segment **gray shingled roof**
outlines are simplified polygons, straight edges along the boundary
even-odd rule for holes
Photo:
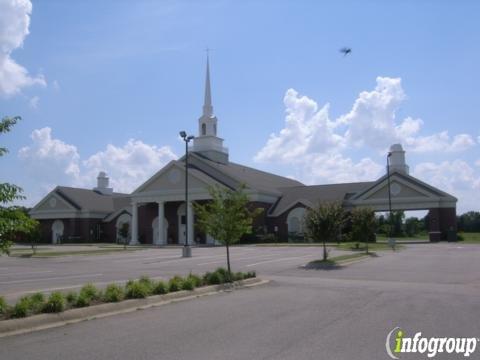
[[[320,202],[342,202],[354,194],[374,184],[376,182],[359,182],[357,183],[327,184],[325,185],[301,186],[289,187],[281,189],[282,195],[275,205],[274,205],[268,214],[275,217],[280,215],[299,202],[305,202],[310,205],[313,206]]]
[[[278,191],[282,188],[296,186],[304,186],[302,183],[296,180],[277,175],[242,165],[231,162],[227,164],[218,163],[192,153],[193,157],[199,159],[208,166],[213,168],[239,183],[244,183],[249,189],[264,191]],[[220,182],[224,182],[220,178],[216,178],[215,175],[208,171],[208,167],[201,166],[197,161],[195,165],[197,169]],[[225,184],[229,186],[232,184]]]
[[[118,193],[114,193],[111,195],[104,195],[93,190],[61,186],[58,186],[55,191],[74,206],[78,208],[82,211],[95,212],[102,212],[107,213],[115,211],[129,204],[130,202],[130,197],[126,194]]]

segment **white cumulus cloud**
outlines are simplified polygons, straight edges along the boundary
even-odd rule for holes
[[[407,150],[423,153],[428,152],[462,152],[476,145],[474,140],[471,135],[465,134],[461,134],[455,135],[452,140],[447,130],[442,132],[427,136],[409,137],[405,138],[404,140]]]
[[[51,128],[46,127],[41,129],[34,130],[31,135],[32,143],[19,150],[19,157],[25,164],[29,172],[34,176],[40,187],[50,189],[57,185],[74,186],[93,188],[96,184],[96,177],[100,171],[106,171],[110,178],[111,184],[116,192],[130,192],[142,183],[171,160],[177,157],[168,146],[160,147],[146,144],[139,140],[130,139],[122,147],[108,144],[105,150],[97,152],[86,159],[82,160],[77,147],[53,137]]]
[[[148,145],[139,140],[130,139],[123,147],[118,147],[109,143],[106,149],[91,156],[82,163],[87,171],[84,182],[87,183],[95,178],[99,171],[106,171],[111,179],[111,184],[116,191],[125,192],[131,192],[135,188],[145,181],[157,171],[161,169],[165,164],[177,157],[168,146],[158,147],[154,145]]]
[[[400,78],[377,77],[374,90],[360,92],[348,113],[342,115],[332,120],[329,115],[329,103],[320,108],[317,102],[293,89],[288,89],[285,94],[284,103],[286,115],[284,128],[277,134],[271,134],[264,145],[254,157],[255,162],[285,165],[293,167],[301,180],[307,183],[319,183],[345,181],[373,180],[384,173],[383,157],[392,143],[401,143],[407,152],[424,153],[447,153],[462,152],[476,145],[474,138],[467,134],[459,134],[452,136],[446,131],[429,135],[421,135],[424,123],[422,119],[407,117],[401,120],[397,119],[398,109],[407,97],[403,89]],[[355,161],[350,154],[356,154],[360,149],[373,150],[373,156],[382,156],[381,165],[368,156]]]
[[[311,153],[319,153],[330,152],[344,146],[344,139],[339,135],[335,134],[334,130],[337,124],[329,120],[328,110],[329,108],[328,104],[323,107],[319,110],[316,102],[305,96],[301,96],[293,89],[288,89],[284,97],[284,104],[286,109],[285,128],[280,131],[279,135],[272,134],[263,148],[256,155],[255,160],[260,162],[269,161],[283,161],[288,162],[299,158]]]
[[[458,206],[459,213],[474,209],[478,209],[478,198],[477,194],[480,189],[480,172],[471,166],[465,161],[461,159],[457,159],[452,161],[443,161],[439,163],[431,162],[423,162],[416,165],[413,172],[414,176],[455,196],[459,199]]]
[[[19,150],[19,157],[28,163],[29,169],[32,173],[43,178],[43,180],[49,183],[54,183],[58,180],[64,180],[70,178],[75,178],[79,177],[80,173],[79,163],[80,157],[76,146],[66,143],[61,140],[52,138],[52,129],[46,126],[45,128],[34,130],[31,135],[32,143],[31,145],[24,147]]]
[[[22,47],[25,38],[29,33],[30,16],[32,11],[32,3],[28,0],[2,0],[0,3],[0,95],[5,96],[11,96],[18,93],[24,88],[34,85],[46,86],[46,82],[43,75],[31,76],[26,68],[17,63],[11,56],[14,50]]]

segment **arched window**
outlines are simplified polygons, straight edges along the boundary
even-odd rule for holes
[[[216,137],[217,133],[217,127],[215,123],[214,125],[214,134]]]
[[[204,123],[202,123],[202,135],[206,135],[206,124]]]
[[[305,208],[299,207],[292,209],[289,213],[287,217],[287,221],[288,231],[290,233],[299,234],[303,234],[304,232],[304,224]]]

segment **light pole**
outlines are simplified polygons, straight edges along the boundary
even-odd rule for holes
[[[179,133],[183,139],[185,143],[185,206],[185,241],[184,246],[182,252],[182,257],[191,257],[192,255],[190,246],[188,242],[188,231],[189,233],[188,224],[188,215],[189,211],[188,194],[188,143],[195,137],[192,135],[188,136],[184,130]]]
[[[394,251],[395,249],[395,242],[392,236],[393,225],[392,224],[392,207],[391,198],[390,177],[390,158],[392,154],[390,151],[387,155],[387,176],[388,192],[389,212],[389,235],[388,242]]]

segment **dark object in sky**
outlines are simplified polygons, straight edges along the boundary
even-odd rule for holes
[[[343,56],[345,56],[351,53],[352,51],[352,49],[350,48],[345,47],[339,50],[339,51],[345,55]]]

